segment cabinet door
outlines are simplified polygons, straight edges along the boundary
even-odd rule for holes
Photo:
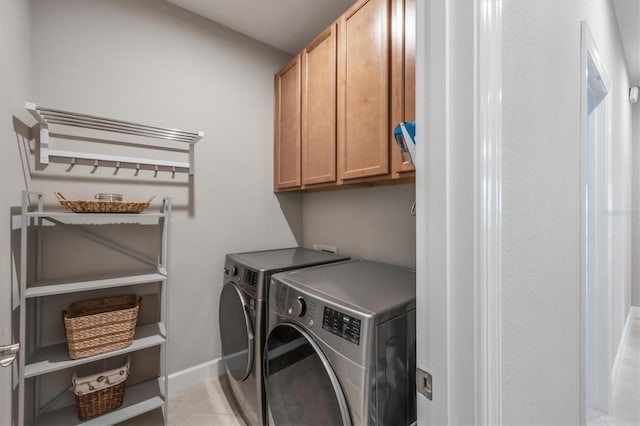
[[[405,7],[404,14],[404,89],[405,121],[415,121],[415,68],[416,36],[416,0],[404,0]]]
[[[336,37],[336,25],[334,24],[317,37],[302,53],[302,183],[305,185],[334,182],[336,178],[336,88],[337,84],[336,53],[337,46]]]
[[[275,118],[274,127],[275,131],[274,140],[274,190],[299,187],[301,183],[300,162],[300,123],[301,75],[300,56],[298,55],[280,71],[275,76]]]
[[[389,174],[389,43],[390,0],[360,0],[339,19],[339,54],[338,58],[339,70],[338,149],[339,179],[350,179]]]
[[[392,70],[392,102],[391,123],[394,127],[402,121],[415,121],[415,43],[416,37],[415,14],[416,0],[393,0],[393,19]],[[392,170],[395,177],[402,177],[401,173],[412,172],[416,169],[409,161],[405,161],[398,146],[392,140]]]

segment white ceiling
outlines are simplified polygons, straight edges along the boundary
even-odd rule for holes
[[[355,0],[167,0],[167,1],[279,49],[292,54],[296,54],[350,6]]]
[[[272,46],[291,54],[296,54],[318,34],[345,11],[355,0],[166,0],[176,5]],[[631,85],[640,85],[640,0],[613,0],[630,75]]]
[[[623,45],[625,53],[632,86],[640,85],[640,0],[614,0],[614,4]]]

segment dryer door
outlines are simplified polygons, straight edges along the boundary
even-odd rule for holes
[[[319,347],[303,329],[294,324],[282,323],[275,327],[269,335],[265,346],[264,374],[268,405],[275,424],[279,426],[284,425],[342,425],[347,426],[352,425],[346,400],[336,375]]]
[[[230,375],[237,381],[243,381],[248,377],[251,371],[254,355],[254,332],[249,307],[241,290],[233,282],[229,282],[224,285],[220,298],[219,309],[219,319],[222,348],[222,355]]]

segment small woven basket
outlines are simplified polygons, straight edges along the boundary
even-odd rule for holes
[[[65,327],[70,359],[76,359],[83,358],[127,347],[131,345],[134,334],[141,301],[135,294],[124,295],[85,300],[71,304],[68,310],[62,313]]]
[[[120,201],[98,200],[94,199],[88,200],[74,200],[66,199],[60,192],[54,192],[55,195],[61,205],[70,210],[77,213],[139,213],[143,211],[148,207],[155,197],[155,196],[150,197],[147,201]]]
[[[78,416],[81,421],[88,420],[119,408],[122,404],[124,395],[125,383],[130,371],[130,358],[127,358],[126,364],[121,367],[94,375],[80,378],[73,376],[71,390],[75,395],[76,405],[78,412]]]

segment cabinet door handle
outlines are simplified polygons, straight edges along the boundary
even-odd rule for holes
[[[19,351],[20,347],[20,343],[15,343],[15,344],[3,346],[0,346],[0,367],[8,367],[13,364]]]

